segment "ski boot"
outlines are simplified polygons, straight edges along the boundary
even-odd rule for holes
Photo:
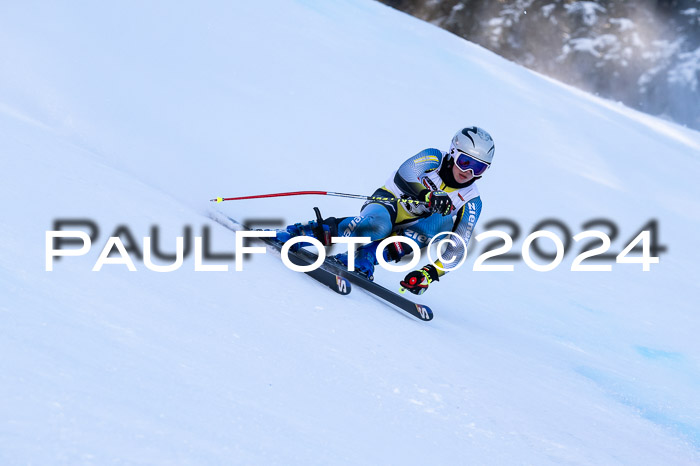
[[[328,246],[332,244],[331,238],[337,235],[337,224],[338,222],[336,218],[330,217],[324,220],[321,216],[320,211],[316,206],[314,209],[317,219],[304,224],[298,223],[287,226],[285,230],[276,230],[276,239],[283,243],[294,237],[301,236],[305,236],[312,237],[320,241],[324,246]],[[312,245],[311,243],[301,242],[294,245],[289,249],[296,251],[303,247]]]
[[[354,263],[355,271],[365,276],[368,280],[373,281],[375,275],[373,275],[375,267],[378,263],[376,259],[376,251],[379,241],[361,246],[356,250]],[[346,252],[334,256],[335,260],[347,268],[348,266],[348,253]]]
[[[374,266],[379,264],[376,258],[376,251],[378,246],[381,241],[377,241],[361,246],[356,250],[355,257],[355,270],[365,276],[370,280],[373,281]],[[407,252],[402,243],[397,241],[389,244],[383,251],[383,259],[387,262],[399,262]],[[334,256],[335,260],[347,268],[348,260],[348,254],[345,252]]]

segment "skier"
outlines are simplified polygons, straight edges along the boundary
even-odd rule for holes
[[[432,282],[438,281],[446,272],[455,267],[466,252],[464,248],[470,239],[482,208],[482,202],[475,182],[481,178],[492,162],[495,149],[494,142],[489,133],[478,127],[468,127],[457,132],[451,141],[449,153],[432,148],[425,149],[407,160],[393,173],[384,186],[376,190],[372,197],[379,197],[387,200],[370,200],[364,204],[358,216],[354,217],[320,219],[303,224],[297,223],[277,232],[277,239],[282,242],[299,235],[314,237],[326,246],[331,244],[331,237],[339,236],[354,237],[370,237],[373,242],[358,247],[355,256],[355,269],[373,280],[377,246],[382,240],[393,235],[403,235],[416,241],[421,248],[427,246],[432,238],[439,233],[451,231],[460,236],[465,242],[456,241],[446,247],[442,257],[455,258],[445,265],[437,260],[407,274],[400,285],[415,294],[423,294]],[[407,253],[408,245],[396,241],[384,249],[384,260],[398,262]],[[347,252],[334,257],[347,267]],[[421,201],[424,203],[398,202],[396,198]]]

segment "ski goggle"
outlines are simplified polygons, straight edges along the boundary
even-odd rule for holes
[[[477,159],[457,149],[453,155],[456,166],[462,171],[472,170],[474,176],[480,176],[489,168],[490,164]]]

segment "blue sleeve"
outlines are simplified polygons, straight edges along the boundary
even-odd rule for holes
[[[439,149],[430,148],[422,151],[407,160],[400,166],[395,175],[394,180],[397,187],[403,192],[410,195],[417,196],[419,192],[425,189],[419,178],[422,174],[436,169],[440,166],[443,153]]]

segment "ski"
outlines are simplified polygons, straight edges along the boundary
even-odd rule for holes
[[[360,273],[348,271],[343,264],[339,262],[333,257],[328,257],[320,267],[349,280],[350,283],[354,284],[387,303],[421,320],[426,321],[432,320],[434,315],[430,307],[425,305],[416,303],[368,279]],[[317,256],[309,251],[303,249],[299,249],[298,254],[304,257],[307,261],[314,262]]]
[[[324,268],[323,264],[314,270],[304,273],[310,277],[332,289],[334,291],[342,295],[346,295],[350,293],[351,289],[351,284],[348,279],[338,274]],[[288,251],[289,260],[294,264],[298,266],[305,266],[310,265],[316,262],[317,256],[302,249],[296,251]],[[260,241],[280,252],[284,244],[272,238],[254,238]],[[301,254],[302,251],[309,254]]]
[[[305,274],[341,295],[348,295],[351,291],[351,284],[349,280],[331,271],[325,270],[322,266]],[[229,217],[224,217],[217,213],[210,215],[211,218],[225,227],[233,231],[237,231],[243,229],[249,230],[250,229],[236,220]],[[316,256],[312,254],[305,255],[299,254],[303,249],[296,252],[289,251],[288,256],[291,262],[299,266],[305,266],[313,264],[316,260]],[[254,238],[261,241],[280,253],[284,244],[272,238]]]
[[[368,279],[362,274],[350,271],[333,257],[329,257],[316,269],[306,274],[340,294],[346,295],[350,293],[352,284],[356,285],[391,306],[409,314],[423,321],[431,321],[434,315],[430,307],[412,301]],[[315,263],[318,256],[302,248],[295,252],[289,251],[288,257],[294,264],[303,266]],[[216,213],[210,217],[225,227],[234,231],[249,228],[234,219]],[[283,243],[271,238],[256,238],[277,251],[281,251]]]

